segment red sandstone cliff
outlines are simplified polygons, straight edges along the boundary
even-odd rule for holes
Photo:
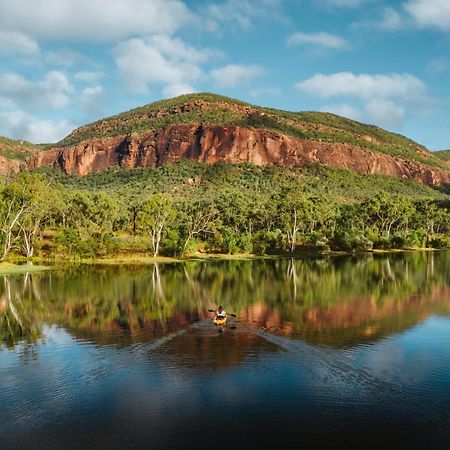
[[[8,175],[12,173],[16,173],[19,172],[21,165],[20,161],[12,159],[9,159],[5,157],[0,155],[0,175]]]
[[[210,164],[221,162],[235,163],[250,162],[257,165],[276,164],[289,167],[311,163],[319,163],[337,168],[344,168],[364,174],[383,174],[403,178],[409,178],[419,182],[431,185],[439,185],[450,183],[450,172],[440,168],[432,167],[420,162],[404,159],[346,144],[331,144],[302,139],[260,129],[244,128],[235,126],[193,125],[182,124],[170,126],[154,132],[85,141],[72,147],[56,148],[36,154],[28,160],[27,167],[31,169],[43,166],[57,167],[69,174],[85,175],[93,171],[98,171],[114,165],[124,168],[145,167],[155,167],[185,159],[189,159]]]

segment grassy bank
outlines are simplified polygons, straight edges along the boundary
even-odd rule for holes
[[[271,260],[291,258],[298,259],[349,256],[353,256],[357,255],[361,256],[373,254],[377,255],[397,253],[408,253],[428,251],[441,251],[444,249],[426,248],[410,248],[408,249],[378,249],[367,251],[351,252],[353,251],[320,251],[284,252],[273,254],[267,254],[261,255],[250,253],[227,254],[221,253],[201,253],[193,254],[182,257],[169,257],[159,256],[157,257],[141,255],[109,255],[105,257],[89,258],[81,258],[51,259],[38,257],[32,259],[33,265],[17,264],[9,262],[0,263],[0,274],[9,274],[42,271],[74,264],[99,265],[143,265],[177,263],[192,261],[218,261],[241,260]],[[21,261],[20,258],[15,260],[17,262]]]
[[[51,270],[53,267],[45,265],[25,264],[17,264],[10,262],[0,262],[0,275],[7,275],[20,274],[34,272],[38,272],[47,270]]]

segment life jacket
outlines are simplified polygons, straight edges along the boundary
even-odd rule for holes
[[[226,313],[225,310],[223,310],[219,313],[220,312],[216,311],[216,317],[224,318],[226,317]]]

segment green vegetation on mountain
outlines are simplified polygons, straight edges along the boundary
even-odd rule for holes
[[[347,251],[370,250],[374,248],[403,248],[448,247],[450,240],[450,215],[448,208],[450,197],[444,193],[414,182],[385,176],[367,176],[317,165],[291,169],[272,166],[260,167],[247,164],[235,165],[227,164],[207,165],[186,160],[156,169],[110,170],[81,177],[73,177],[47,168],[31,173],[21,173],[0,189],[0,243],[4,260],[10,254],[21,254],[28,257],[68,258],[112,256],[181,256],[197,253],[237,253],[278,254],[287,252],[341,250]]]
[[[340,143],[353,145],[394,156],[417,161],[433,166],[449,169],[445,163],[424,147],[400,135],[382,130],[378,127],[364,124],[329,113],[313,112],[291,112],[257,106],[223,96],[207,93],[184,95],[170,99],[160,101],[100,120],[94,123],[79,128],[56,145],[63,147],[72,146],[82,141],[97,138],[102,138],[155,131],[170,125],[187,124],[219,125],[224,126],[230,125],[268,130],[299,138],[327,143]]]
[[[8,159],[23,161],[32,155],[45,148],[45,147],[41,145],[37,145],[21,140],[14,140],[3,137],[0,136],[0,155]]]
[[[444,150],[440,151],[437,151],[433,152],[434,155],[440,159],[447,162],[450,162],[450,150]]]

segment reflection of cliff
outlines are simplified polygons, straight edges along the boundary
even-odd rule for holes
[[[78,326],[73,317],[68,317],[67,322],[67,327],[75,338],[92,341],[100,345],[114,344],[125,345],[141,342],[149,342],[175,332],[185,329],[193,323],[206,318],[208,313],[203,312],[174,310],[171,317],[163,320],[157,320],[140,315],[136,315],[135,311],[131,310],[125,314],[122,314],[122,317],[102,322],[100,326],[98,322],[94,317],[85,326]]]
[[[78,338],[91,340],[98,344],[113,344],[126,345],[137,342],[148,342],[186,328],[192,323],[208,318],[207,310],[219,302],[230,312],[239,313],[243,324],[315,343],[338,346],[355,344],[404,330],[434,313],[449,313],[450,252],[401,254],[378,257],[281,260],[206,262],[193,261],[179,264],[121,267],[102,267],[80,266],[50,273],[4,278],[0,285],[0,321],[1,341],[13,345],[21,341],[34,342],[40,335],[43,323],[62,325]]]
[[[270,332],[287,336],[293,336],[312,343],[336,346],[349,345],[380,338],[387,334],[403,331],[425,319],[433,313],[450,314],[450,304],[447,300],[450,296],[450,287],[437,286],[428,294],[423,296],[413,295],[405,299],[400,300],[395,297],[383,298],[382,303],[371,297],[352,298],[328,307],[312,307],[304,308],[300,306],[294,307],[283,314],[277,309],[273,309],[261,303],[253,304],[239,315],[249,326],[264,329]]]
[[[108,317],[102,316],[102,311],[95,308],[92,303],[78,303],[75,307],[70,303],[65,305],[65,316],[64,321],[77,338],[89,339],[99,344],[118,343],[126,345],[135,342],[147,342],[186,328],[192,323],[206,318],[208,313],[205,308],[200,307],[195,310],[181,310],[166,296],[166,286],[158,264],[153,264],[151,271],[151,277],[148,284],[138,286],[134,280],[129,296],[114,299]],[[191,285],[192,280],[187,279]]]

